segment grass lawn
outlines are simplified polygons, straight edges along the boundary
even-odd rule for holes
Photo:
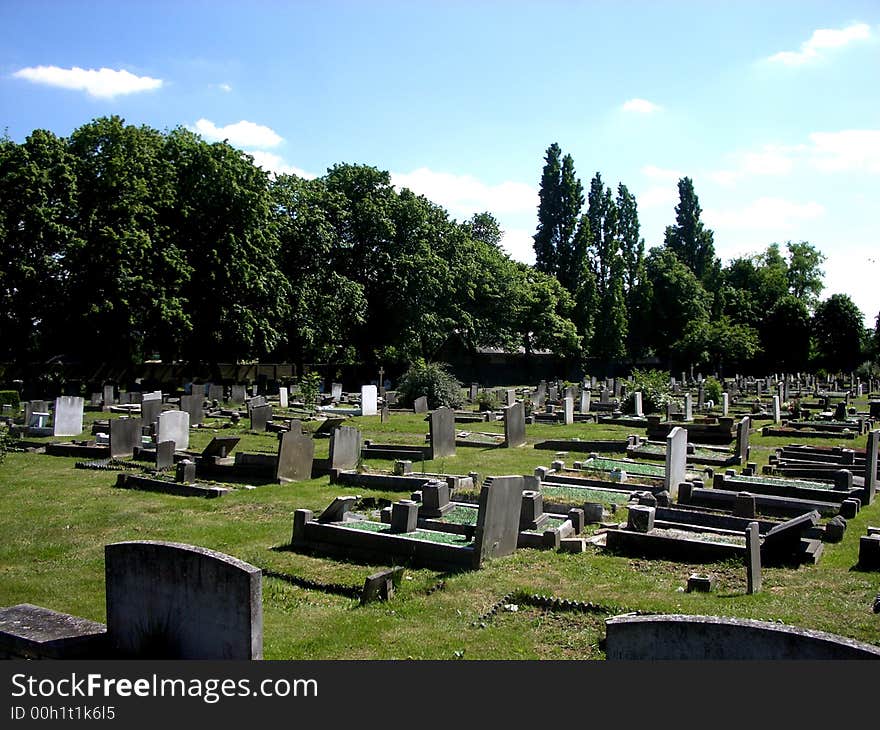
[[[455,659],[602,658],[603,614],[554,613],[528,606],[488,618],[483,616],[502,596],[518,592],[545,594],[607,606],[608,615],[627,610],[723,615],[771,620],[829,632],[880,645],[880,620],[871,610],[871,601],[880,590],[880,573],[855,572],[859,539],[869,525],[880,524],[880,499],[850,521],[843,543],[827,545],[818,566],[764,569],[764,591],[747,596],[745,569],[738,561],[698,565],[612,556],[594,548],[580,555],[528,549],[488,562],[481,571],[453,574],[409,569],[393,601],[360,607],[356,600],[328,592],[304,589],[280,578],[263,578],[264,654],[267,659]],[[221,551],[276,573],[318,582],[362,586],[365,576],[385,566],[357,564],[284,550],[290,541],[294,509],[305,507],[320,513],[336,496],[352,490],[331,486],[327,477],[293,484],[239,488],[219,499],[186,498],[114,488],[117,473],[73,469],[76,459],[10,452],[0,467],[0,606],[28,602],[104,622],[104,545],[115,541],[147,539],[185,542]],[[414,471],[488,475],[527,474],[559,457],[532,447],[544,439],[623,439],[632,427],[575,423],[570,426],[540,424],[527,426],[528,445],[517,449],[459,448],[455,457],[414,464]],[[423,443],[428,428],[423,415],[395,414],[383,425],[378,417],[355,417],[346,421],[376,443]],[[199,450],[215,435],[241,435],[237,450],[274,452],[275,434],[248,434],[245,420],[239,428],[223,428],[221,421],[192,431],[191,446]],[[776,446],[797,441],[753,435],[751,460],[764,465]],[[714,593],[686,593],[682,591],[691,572],[712,573],[717,581]],[[866,436],[853,440],[809,440],[810,444],[864,448]],[[499,423],[458,424],[458,430],[502,432]],[[360,496],[396,500],[409,495],[361,489]],[[327,439],[316,441],[316,456],[327,455]],[[390,467],[390,462],[369,460],[367,467]],[[107,414],[87,413],[87,433],[93,420]],[[573,453],[562,458],[568,463],[583,457]]]

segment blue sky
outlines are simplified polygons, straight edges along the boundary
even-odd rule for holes
[[[585,188],[597,170],[612,188],[622,181],[636,195],[647,248],[662,243],[664,227],[673,222],[679,176],[691,176],[721,259],[762,251],[769,243],[808,240],[827,255],[824,297],[839,291],[851,295],[871,326],[880,308],[880,254],[876,245],[880,158],[880,5],[876,1],[650,2],[428,2],[242,2],[163,2],[0,0],[0,126],[17,142],[39,127],[64,136],[95,117],[117,113],[128,122],[168,129],[181,125],[248,150],[265,169],[318,176],[337,162],[370,164],[391,172],[395,183],[423,193],[460,220],[487,209],[503,223],[506,249],[518,260],[532,261],[531,237],[536,226],[537,192],[545,150],[554,141],[572,156]]]

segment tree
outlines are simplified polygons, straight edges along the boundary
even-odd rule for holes
[[[584,202],[582,182],[575,177],[573,158],[567,154],[563,159],[560,183],[561,197],[561,210],[558,223],[557,246],[557,268],[556,275],[560,282],[571,294],[577,291],[583,269],[585,253],[583,238],[576,236],[581,208]]]
[[[496,248],[500,247],[503,236],[503,232],[497,219],[489,212],[481,212],[473,215],[464,225],[468,234],[473,240],[480,241]]]
[[[679,203],[676,207],[676,225],[666,227],[665,244],[695,275],[704,284],[710,284],[720,269],[720,265],[715,256],[712,230],[705,228],[700,218],[702,210],[691,179],[685,176],[678,181]]]
[[[694,365],[710,365],[722,373],[724,367],[740,365],[752,361],[760,349],[758,334],[753,328],[745,325],[731,323],[728,318],[723,317],[715,319],[696,319],[688,322],[681,338],[673,347],[683,362],[687,361]]]
[[[787,278],[789,289],[792,295],[803,300],[810,310],[814,309],[820,295],[824,287],[823,281],[824,271],[820,268],[826,257],[809,242],[803,241],[796,243],[790,241],[786,244],[789,255]]]
[[[538,225],[534,238],[534,247],[536,259],[535,268],[543,273],[555,274],[558,268],[558,222],[562,214],[563,207],[561,185],[561,149],[557,143],[553,143],[547,148],[539,191]]]
[[[788,372],[806,370],[809,365],[811,329],[810,314],[803,300],[792,295],[786,295],[778,300],[768,311],[760,326],[761,340],[767,366],[772,369],[782,369]]]
[[[864,326],[864,318],[862,313],[847,294],[835,294],[817,305],[813,320],[813,328],[819,364],[829,371],[842,372],[853,370],[861,361],[861,343]]]

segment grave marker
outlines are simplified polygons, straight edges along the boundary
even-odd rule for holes
[[[186,450],[189,446],[189,424],[190,426],[189,414],[185,411],[178,411],[165,411],[159,416],[158,423],[157,439],[159,442],[168,441],[173,441],[175,450]]]
[[[455,415],[453,409],[444,406],[437,409],[428,416],[431,448],[431,459],[455,456]]]
[[[62,396],[55,399],[55,410],[53,422],[53,436],[78,436],[83,430],[84,398],[72,396]]]
[[[307,480],[311,478],[312,466],[314,455],[314,441],[308,436],[302,434],[301,430],[297,429],[282,433],[279,442],[277,461],[276,478],[281,482],[286,482]]]
[[[135,448],[141,446],[142,418],[116,418],[109,421],[109,442],[111,458],[129,458],[133,456]]]
[[[687,445],[687,430],[677,426],[671,430],[666,439],[665,470],[664,488],[674,499],[677,493],[679,483],[685,481],[686,471]]]
[[[524,404],[520,402],[504,408],[503,412],[505,440],[504,445],[509,448],[513,448],[521,446],[526,443],[525,427],[525,415]]]
[[[367,416],[373,416],[378,414],[378,394],[376,385],[364,385],[361,389],[361,401],[362,415]]]

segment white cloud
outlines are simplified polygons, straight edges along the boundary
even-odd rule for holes
[[[810,163],[819,170],[831,172],[846,170],[864,170],[874,173],[880,172],[880,130],[844,130],[837,132],[818,132],[808,135],[813,145],[810,151]]]
[[[638,98],[634,98],[625,102],[621,108],[625,111],[629,111],[638,113],[647,114],[658,111],[662,108],[658,105],[646,100]]]
[[[231,144],[238,147],[253,147],[260,148],[275,147],[283,141],[282,137],[269,127],[244,120],[221,127],[216,126],[212,121],[202,118],[196,122],[194,130],[209,141],[227,141]]]
[[[761,197],[740,209],[707,209],[703,211],[703,221],[712,229],[778,231],[792,230],[800,222],[814,220],[824,215],[825,209],[822,205],[814,201],[799,203],[779,198]]]
[[[802,145],[798,146],[765,145],[758,150],[732,155],[733,168],[709,172],[708,177],[720,185],[728,186],[745,177],[749,176],[786,175],[792,172],[794,166],[796,154],[806,148]]]
[[[637,195],[638,208],[665,207],[677,205],[679,201],[679,194],[677,185],[659,185],[645,189]]]
[[[115,96],[154,90],[162,87],[164,81],[147,76],[137,76],[125,70],[116,70],[108,68],[95,69],[71,68],[62,68],[55,66],[37,66],[23,68],[15,72],[13,76],[35,83],[86,92],[91,96],[98,98],[111,98]]]
[[[392,183],[399,188],[405,187],[446,208],[455,218],[467,218],[476,213],[487,211],[495,215],[507,213],[536,213],[538,205],[538,191],[533,187],[523,183],[507,181],[494,185],[487,184],[469,175],[456,175],[451,173],[437,172],[423,167],[408,173],[391,173]]]
[[[524,229],[516,229],[512,228],[505,230],[501,241],[501,245],[511,258],[517,261],[531,265],[535,263],[534,241],[533,235]]]
[[[220,89],[220,90],[225,92],[228,93],[232,91],[232,86],[227,83],[221,83],[216,86]]]
[[[869,25],[862,23],[857,23],[842,29],[819,29],[813,32],[810,38],[802,44],[799,51],[783,51],[770,56],[768,60],[775,63],[780,63],[787,66],[800,66],[820,56],[820,50],[843,47],[854,41],[863,40],[871,38],[871,30]]]
[[[252,156],[256,166],[273,175],[284,174],[292,174],[307,179],[314,179],[316,176],[299,168],[290,165],[278,155],[262,150],[246,150],[246,153]]]
[[[641,168],[642,174],[651,179],[669,182],[676,182],[680,179],[686,176],[678,170],[661,168],[653,165],[647,165]]]

